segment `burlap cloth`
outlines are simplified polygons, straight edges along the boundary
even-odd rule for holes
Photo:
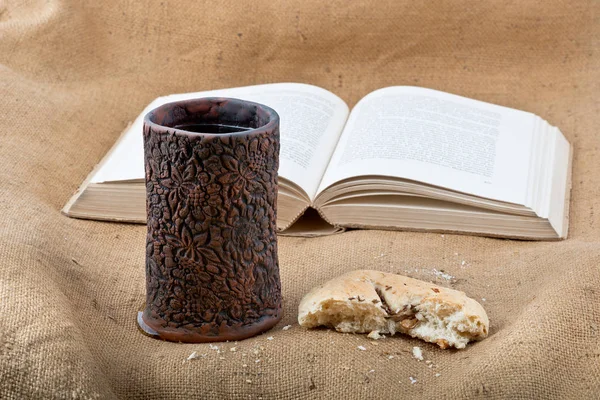
[[[451,2],[377,1],[213,2],[149,1],[8,0],[0,3],[0,398],[154,399],[223,398],[257,399],[330,398],[598,398],[600,391],[600,215],[599,184],[600,2]],[[454,235],[373,231],[358,231],[317,239],[280,238],[280,261],[285,311],[283,321],[269,333],[241,342],[218,346],[164,343],[143,336],[136,330],[135,315],[144,300],[144,226],[77,220],[60,215],[59,210],[128,124],[151,99],[163,94],[281,81],[308,82],[332,90],[352,105],[371,90],[390,85],[413,85],[430,87],[537,113],[561,129],[574,147],[574,163],[570,237],[565,242],[526,242]],[[445,351],[410,338],[395,337],[373,342],[363,336],[323,330],[307,331],[296,324],[296,311],[301,296],[315,284],[357,267],[405,274],[462,290],[483,303],[491,320],[491,337],[462,351]],[[418,344],[433,367],[413,359],[410,350]],[[199,358],[185,361],[195,351]]]

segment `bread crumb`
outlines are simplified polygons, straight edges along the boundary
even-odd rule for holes
[[[410,378],[409,376],[409,379],[411,383],[412,384],[413,384],[417,383],[417,379],[416,379],[411,376]]]
[[[394,356],[392,355],[388,355],[388,359],[390,359],[390,360],[394,358]]]
[[[248,365],[247,364],[243,364],[242,367],[246,368]]]
[[[415,346],[412,350],[413,357],[420,361],[423,361],[423,356],[421,347]]]
[[[440,373],[436,373],[435,376],[436,377],[438,377],[442,375]]]
[[[255,363],[258,363],[262,360],[258,359],[257,359],[256,358]]]
[[[442,271],[438,271],[438,270],[434,268],[433,270],[433,274],[437,277],[442,278],[446,280],[451,280],[455,278],[455,277]]]
[[[430,360],[426,360],[425,363],[428,364],[432,364],[432,361]]]
[[[187,361],[188,361],[199,358],[199,357],[196,351],[193,352],[188,356]]]
[[[380,335],[378,331],[372,331],[368,334],[368,338],[375,340],[377,340],[385,337],[381,335]]]
[[[373,373],[376,371],[374,369],[370,369],[372,370],[368,371],[368,373]]]
[[[356,347],[358,348],[358,349],[362,351],[366,351],[367,350],[364,346],[360,345]]]
[[[209,343],[209,348],[212,350],[217,350],[217,351],[219,350],[218,346],[217,346],[210,344]]]
[[[268,338],[267,336],[267,340],[272,340],[275,338],[273,336],[269,336]]]
[[[232,347],[231,349],[230,347],[230,352],[236,352],[237,348],[236,350],[236,347]]]
[[[483,303],[484,302],[487,300],[484,298],[481,299]]]
[[[246,383],[251,384],[252,382],[249,378],[248,380],[247,378]]]
[[[225,357],[221,357],[223,356],[219,357],[220,360],[225,360]]]
[[[282,330],[286,331],[287,330],[288,330],[293,326],[291,325],[287,325],[283,327]]]

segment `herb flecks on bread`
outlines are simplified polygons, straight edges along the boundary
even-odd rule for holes
[[[335,278],[314,289],[305,296],[300,303],[298,320],[301,326],[312,328],[320,326],[332,327],[340,332],[363,333],[394,334],[398,332],[436,344],[443,349],[453,347],[463,349],[469,341],[481,340],[488,336],[489,322],[486,312],[478,302],[461,292],[404,276],[376,271],[357,270]]]

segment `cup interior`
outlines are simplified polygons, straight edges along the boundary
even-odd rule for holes
[[[237,99],[221,98],[203,98],[165,104],[155,109],[146,115],[145,123],[170,130],[175,129],[193,133],[221,134],[243,132],[260,129],[268,129],[277,122],[278,117],[275,111],[268,107],[255,103]]]

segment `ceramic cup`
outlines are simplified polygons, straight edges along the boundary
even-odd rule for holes
[[[147,114],[144,120],[145,175],[147,196],[146,299],[145,309],[138,314],[138,323],[145,333],[165,340],[187,342],[206,342],[244,339],[273,327],[282,317],[281,294],[277,251],[276,220],[277,177],[279,153],[279,117],[273,109],[257,103],[227,98],[201,98],[162,105]]]

